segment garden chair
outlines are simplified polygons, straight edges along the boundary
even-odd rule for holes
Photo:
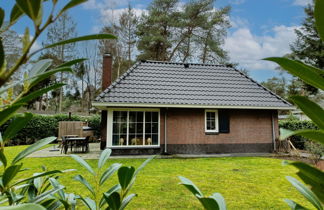
[[[83,152],[89,152],[89,142],[90,136],[87,136],[84,142],[83,141],[83,145],[82,148]]]
[[[61,149],[61,155],[63,151],[65,155],[66,154],[68,149],[68,143],[65,137],[65,136],[60,137],[62,138]]]

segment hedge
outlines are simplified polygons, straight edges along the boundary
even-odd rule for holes
[[[36,141],[46,137],[53,136],[57,136],[58,132],[58,127],[59,121],[87,121],[90,127],[94,129],[95,136],[99,138],[100,132],[100,115],[95,115],[87,117],[72,115],[70,119],[68,115],[63,114],[53,115],[42,115],[34,114],[32,118],[24,128],[7,144],[11,145],[15,145],[30,144]],[[4,131],[10,122],[0,127],[0,133]]]
[[[279,127],[294,131],[294,130],[307,129],[318,129],[318,127],[311,121],[303,120],[305,121],[295,120],[283,120],[279,121]],[[292,136],[291,139],[292,142],[295,147],[299,149],[305,149],[305,145],[304,144],[307,139],[304,138],[300,136]]]

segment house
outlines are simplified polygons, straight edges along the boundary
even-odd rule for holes
[[[278,135],[278,110],[286,110],[293,109],[292,105],[231,66],[204,64],[177,63],[154,61],[141,61],[137,63],[118,79],[111,84],[112,57],[106,53],[103,62],[103,75],[102,92],[94,101],[92,105],[102,110],[102,137],[101,148],[111,148],[114,154],[143,154],[164,153],[173,154],[186,153],[191,154],[257,152],[271,152],[274,148],[275,140]]]

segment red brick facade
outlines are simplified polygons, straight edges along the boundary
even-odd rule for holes
[[[226,133],[211,134],[205,133],[204,109],[167,109],[167,152],[172,153],[220,153],[223,148],[224,153],[233,151],[234,152],[270,152],[273,147],[273,134],[272,117],[274,120],[274,125],[275,137],[278,137],[278,124],[277,111],[269,110],[249,110],[237,109],[229,110],[230,132]],[[161,110],[161,145],[164,146],[164,110]]]

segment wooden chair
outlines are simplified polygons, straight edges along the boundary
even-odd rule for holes
[[[89,152],[89,142],[90,136],[87,136],[84,142],[83,141],[82,151],[85,152]]]
[[[65,137],[66,136],[62,136],[61,151],[61,155],[63,151],[64,153],[65,154],[66,154],[68,149],[68,143]]]

